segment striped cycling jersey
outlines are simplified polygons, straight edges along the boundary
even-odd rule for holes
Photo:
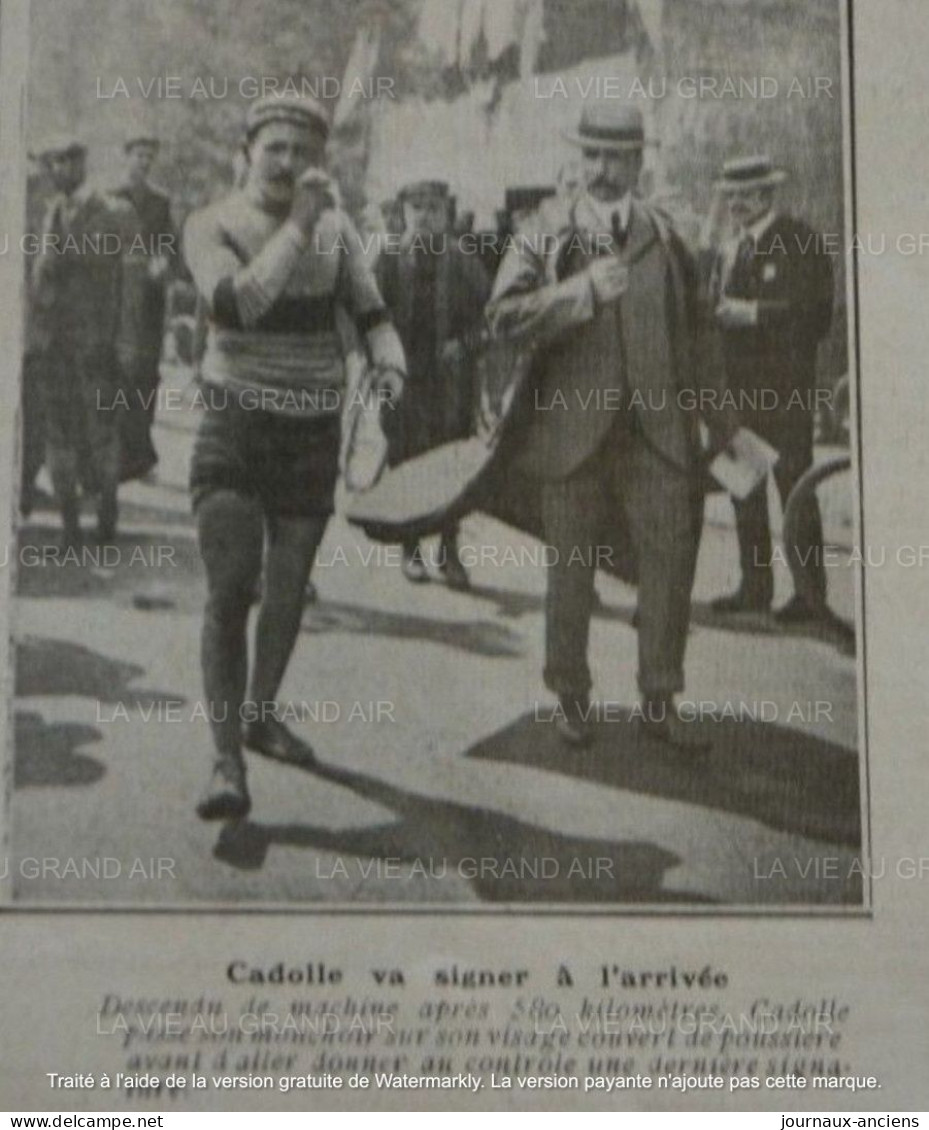
[[[201,371],[202,379],[263,410],[296,417],[311,417],[339,412],[345,384],[345,313],[365,338],[372,361],[404,370],[403,352],[389,319],[375,280],[365,260],[357,232],[346,214],[335,209],[325,212],[309,238],[285,216],[267,211],[244,189],[193,215],[185,228],[185,254],[192,274],[209,312],[209,327]]]

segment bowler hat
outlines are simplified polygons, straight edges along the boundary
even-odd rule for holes
[[[785,170],[775,167],[770,157],[764,153],[751,156],[732,159],[724,163],[722,177],[716,181],[716,187],[725,192],[735,192],[767,187],[773,187],[783,183],[788,178]]]
[[[643,115],[638,107],[627,103],[604,101],[584,105],[580,122],[577,130],[567,131],[563,135],[570,143],[585,148],[616,151],[642,150],[645,146],[658,146],[656,141],[646,141]]]
[[[262,127],[272,122],[286,122],[301,126],[315,128],[327,138],[330,131],[329,117],[324,107],[312,97],[280,94],[273,94],[255,100],[250,106],[247,114],[246,125],[247,138],[250,142]]]
[[[77,135],[72,133],[58,133],[47,137],[43,140],[42,144],[29,151],[29,157],[34,160],[44,160],[56,156],[64,156],[86,154],[87,148]]]
[[[505,192],[505,211],[510,213],[536,210],[546,199],[556,195],[556,188],[552,186],[530,186],[522,185],[507,188]]]

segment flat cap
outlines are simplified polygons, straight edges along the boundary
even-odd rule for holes
[[[250,104],[246,120],[246,132],[249,142],[262,127],[272,122],[284,122],[320,130],[327,138],[330,131],[329,117],[323,105],[312,97],[287,94],[272,94],[257,99]]]
[[[445,198],[449,196],[450,188],[447,182],[436,179],[421,179],[407,183],[401,188],[398,197],[401,201],[413,197],[434,197]]]
[[[144,145],[156,149],[160,148],[160,140],[154,133],[136,129],[128,132],[124,135],[123,145],[124,151],[128,152],[133,148],[140,145]]]

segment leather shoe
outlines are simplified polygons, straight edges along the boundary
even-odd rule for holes
[[[733,593],[717,598],[711,602],[711,607],[714,612],[721,614],[756,613],[763,613],[769,611],[771,600],[740,589]]]
[[[283,763],[300,766],[311,766],[316,764],[315,754],[311,746],[295,735],[279,719],[271,718],[247,723],[243,731],[243,743],[247,749]]]
[[[250,812],[251,803],[246,785],[244,765],[240,757],[222,756],[217,758],[210,778],[196,806],[197,815],[204,820],[241,820]]]
[[[556,722],[556,730],[566,744],[579,748],[586,748],[592,744],[594,737],[590,721],[590,703],[586,696],[581,697],[559,696],[559,712]]]
[[[821,613],[814,607],[800,597],[795,595],[781,608],[774,612],[774,620],[780,625],[794,625],[810,623],[822,619]]]
[[[643,700],[641,722],[646,736],[661,742],[678,751],[692,754],[707,753],[711,747],[711,743],[695,728],[693,723],[687,723],[680,716],[672,699]]]

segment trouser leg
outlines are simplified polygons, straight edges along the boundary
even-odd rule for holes
[[[46,458],[46,444],[45,413],[41,386],[42,376],[42,360],[34,353],[27,353],[23,362],[21,403],[22,425],[21,504],[24,513],[31,510],[35,488],[35,480]]]
[[[826,583],[823,562],[823,534],[821,513],[815,494],[811,493],[808,497],[798,520],[796,544],[784,548],[797,591],[808,590],[814,600],[823,601],[826,595]],[[804,429],[803,437],[795,437],[790,444],[781,447],[779,460],[774,470],[775,480],[783,506],[786,510],[787,501],[793,489],[813,463],[812,426]],[[798,575],[802,577],[800,584],[796,583]]]
[[[78,470],[79,462],[77,452],[72,444],[56,432],[48,438],[46,459],[55,496],[62,519],[63,531],[66,539],[74,539],[79,535]]]
[[[117,498],[120,473],[120,415],[113,407],[119,376],[115,358],[108,351],[82,359],[79,369],[80,378],[83,442],[97,496],[98,534],[101,540],[110,541],[115,537],[117,521]]]
[[[110,541],[115,537],[118,517],[118,490],[120,474],[120,450],[118,426],[111,412],[106,418],[98,422],[95,444],[95,474],[99,490],[97,507],[98,523],[98,533],[102,541]]]
[[[46,423],[46,462],[54,493],[62,518],[63,534],[66,541],[75,541],[80,535],[78,492],[79,464],[78,433],[80,429],[81,409],[79,398],[74,395],[74,375],[66,366],[57,348],[44,359],[42,383],[43,405]]]
[[[635,436],[615,465],[614,490],[622,501],[638,562],[638,622],[639,686],[646,699],[669,699],[684,688],[684,663],[702,511],[695,502],[691,478],[686,472],[663,459],[642,437]]]
[[[148,358],[135,361],[130,371],[127,382],[126,395],[128,404],[120,414],[120,437],[121,443],[120,476],[124,481],[145,473],[158,461],[151,437],[157,398],[158,382],[159,378],[157,368]]]
[[[588,660],[589,633],[593,602],[595,564],[604,508],[604,483],[596,465],[583,469],[566,480],[543,483],[541,492],[544,539],[551,551],[545,604],[546,652],[544,679],[548,688],[561,697],[582,699],[589,694],[592,683]]]
[[[160,373],[159,369],[160,351],[148,362],[147,379],[144,384],[145,392],[144,417],[145,421],[145,450],[147,458],[154,462],[158,459],[152,436],[158,399],[158,391],[160,384]]]
[[[772,547],[769,518],[767,478],[744,500],[733,499],[741,569],[741,589],[746,596],[760,604],[770,604],[773,596]]]

